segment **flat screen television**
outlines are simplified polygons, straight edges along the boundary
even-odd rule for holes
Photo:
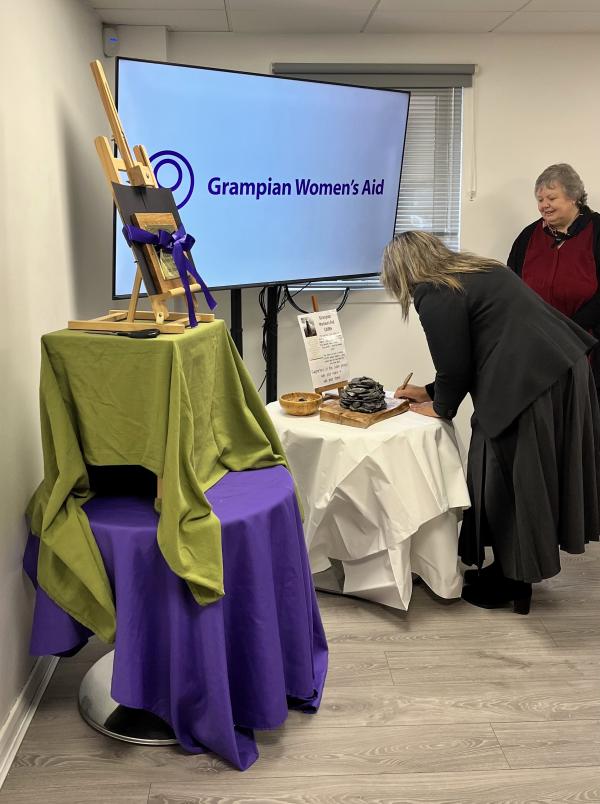
[[[372,276],[379,272],[382,249],[393,235],[409,104],[409,93],[165,63],[121,58],[117,60],[117,105],[129,145],[142,144],[147,148],[159,185],[172,189],[185,229],[197,239],[192,252],[197,269],[211,289],[308,282],[318,280]],[[120,219],[115,221],[114,294],[117,299],[130,295],[135,271],[133,256],[122,235]]]

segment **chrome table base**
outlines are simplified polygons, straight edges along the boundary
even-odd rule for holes
[[[144,710],[131,708],[119,704],[110,696],[114,651],[111,651],[96,662],[86,674],[80,686],[78,702],[80,713],[85,721],[96,730],[110,737],[127,742],[146,745],[172,745],[178,742],[170,726],[157,716]]]

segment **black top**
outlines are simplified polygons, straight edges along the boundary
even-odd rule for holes
[[[559,239],[569,239],[575,237],[591,222],[593,228],[592,245],[598,281],[598,291],[574,313],[573,320],[585,329],[594,329],[596,337],[600,335],[600,214],[591,210],[587,206],[582,208],[582,213],[569,227],[565,236]],[[508,259],[507,264],[517,275],[521,277],[527,249],[532,235],[541,218],[524,228],[514,242]],[[545,231],[549,237],[554,237],[550,229],[546,227]]]
[[[422,324],[436,370],[433,392],[434,409],[442,418],[453,419],[466,393],[471,394],[477,419],[488,437],[496,437],[528,406],[596,344],[595,339],[569,319],[547,304],[511,271],[500,266],[481,272],[467,272],[457,275],[463,285],[462,292],[421,282],[415,289],[414,304]]]

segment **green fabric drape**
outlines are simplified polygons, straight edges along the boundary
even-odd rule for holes
[[[82,505],[92,496],[86,465],[141,465],[163,479],[157,540],[170,569],[186,580],[198,604],[207,605],[224,595],[219,523],[203,493],[228,472],[286,464],[279,437],[222,320],[213,322],[177,336],[162,335],[154,340],[139,340],[64,330],[42,337],[40,400],[44,479],[31,500],[27,512],[32,531],[41,539],[37,577],[41,586],[57,604],[108,642],[115,638],[115,606],[108,577]]]

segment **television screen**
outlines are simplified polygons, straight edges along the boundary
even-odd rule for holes
[[[159,185],[172,189],[185,229],[197,240],[192,252],[197,269],[209,287],[215,289],[377,275],[383,247],[393,235],[410,93],[128,59],[117,59],[117,94],[119,114],[130,145],[143,144],[147,149]],[[130,295],[136,264],[116,222],[114,296]]]

